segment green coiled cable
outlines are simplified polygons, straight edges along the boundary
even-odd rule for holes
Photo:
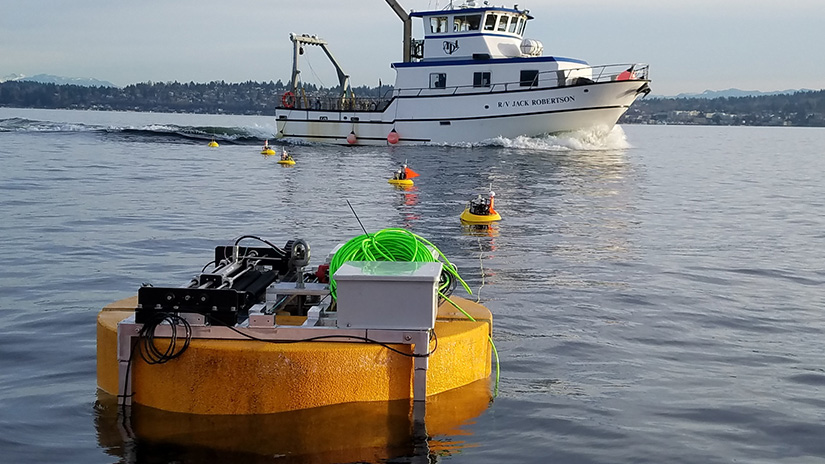
[[[405,229],[397,228],[386,228],[374,233],[370,233],[357,236],[349,240],[336,251],[331,260],[329,270],[331,296],[336,299],[336,282],[332,276],[346,261],[377,261],[442,262],[442,277],[438,290],[439,296],[450,303],[471,320],[476,320],[448,297],[447,291],[456,281],[460,282],[466,291],[472,295],[471,289],[459,275],[455,267],[437,247],[424,238]],[[499,358],[498,353],[492,338],[487,336],[496,358],[496,371],[495,394],[497,395],[500,376]]]
[[[460,282],[468,293],[472,294],[471,290],[464,280],[459,275],[456,268],[436,246],[422,237],[407,230],[399,228],[386,228],[374,233],[360,235],[351,239],[338,249],[331,260],[329,269],[331,294],[335,299],[337,284],[332,276],[346,261],[374,261],[441,262],[448,279],[443,279],[439,287],[439,293],[443,293],[444,289],[451,284],[450,279]],[[440,259],[433,256],[434,251]]]

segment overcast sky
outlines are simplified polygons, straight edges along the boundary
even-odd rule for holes
[[[122,86],[144,81],[288,81],[291,70],[291,47],[288,32],[315,34],[329,41],[332,51],[356,86],[394,82],[394,72],[388,64],[401,59],[402,24],[384,0],[142,0],[138,1],[98,0],[0,0],[0,78],[13,73],[31,76],[39,73],[70,77],[93,77]],[[520,8],[528,8],[535,19],[529,22],[525,36],[543,41],[545,54],[582,59],[592,64],[643,62],[650,64],[654,95],[666,95],[732,88],[767,91],[803,88],[825,89],[825,55],[819,49],[825,42],[825,0],[594,0],[579,2],[555,0],[517,0]],[[334,73],[320,50],[315,47],[304,56],[303,81],[329,86],[337,84]],[[439,9],[449,4],[446,0],[398,0],[407,11]],[[514,3],[490,2],[511,7]],[[422,30],[416,17],[415,31]]]

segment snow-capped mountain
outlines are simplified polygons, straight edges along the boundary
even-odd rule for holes
[[[90,87],[118,87],[110,82],[96,79],[94,78],[83,78],[65,77],[46,74],[39,74],[32,76],[27,76],[20,74],[10,74],[0,79],[0,82],[13,81],[30,81],[44,83],[49,83],[61,85],[67,84]]]

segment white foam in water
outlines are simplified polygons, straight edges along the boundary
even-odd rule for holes
[[[271,125],[262,125],[256,124],[252,126],[244,126],[243,129],[247,132],[249,136],[262,139],[275,139],[277,134],[276,128]]]
[[[176,132],[181,130],[181,127],[177,126],[161,124],[152,124],[140,127],[130,126],[125,127],[125,129],[140,130],[152,132],[157,132],[164,133],[168,132],[171,133]]]
[[[571,150],[590,151],[625,149],[631,148],[623,129],[618,125],[608,132],[603,128],[583,130],[557,135],[547,135],[536,137],[521,136],[514,138],[499,137],[487,140],[476,145],[487,146],[500,146],[508,148],[526,149],[548,151],[567,151]]]

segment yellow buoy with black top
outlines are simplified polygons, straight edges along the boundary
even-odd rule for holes
[[[501,216],[494,208],[494,200],[495,194],[491,189],[489,195],[486,199],[479,194],[478,197],[472,200],[461,214],[460,217],[461,222],[465,224],[487,224],[492,222],[501,220]]]
[[[278,164],[285,165],[295,165],[295,161],[293,157],[284,149],[279,160],[277,162]]]
[[[394,172],[392,177],[388,181],[388,183],[398,186],[405,187],[413,186],[415,182],[411,179],[420,175],[408,167],[407,164],[403,164],[401,167]]]
[[[106,393],[118,396],[124,404],[134,403],[179,413],[230,415],[265,414],[346,403],[422,399],[490,377],[492,353],[492,316],[485,306],[447,294],[461,280],[452,264],[431,244],[402,229],[387,229],[352,239],[342,246],[311,274],[304,271],[309,259],[309,247],[301,240],[288,241],[286,246],[247,247],[239,246],[240,238],[232,245],[215,248],[215,269],[195,277],[188,287],[141,287],[137,296],[108,305],[97,317],[97,385]],[[377,262],[357,261],[371,245],[385,255]]]
[[[261,150],[261,154],[264,155],[275,155],[276,153],[274,149],[268,144],[268,139],[266,139],[264,144]]]
[[[501,217],[499,213],[487,214],[473,214],[469,209],[465,209],[460,216],[461,222],[468,224],[486,224],[497,221],[501,220]]]

